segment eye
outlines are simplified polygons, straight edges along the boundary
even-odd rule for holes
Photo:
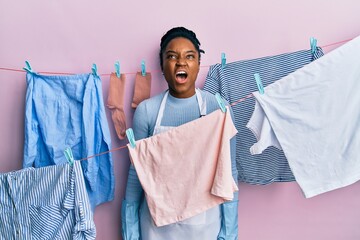
[[[170,54],[168,54],[166,58],[169,59],[176,59],[176,55]]]
[[[195,55],[191,54],[186,56],[187,58],[187,59],[191,60],[195,59]]]

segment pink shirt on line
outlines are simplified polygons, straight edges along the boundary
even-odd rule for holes
[[[143,188],[152,218],[157,226],[161,226],[187,219],[226,201],[233,199],[233,193],[238,190],[237,186],[232,176],[231,168],[230,139],[236,135],[237,131],[232,121],[229,109],[224,113],[219,109],[206,116],[145,139],[137,141],[135,149],[128,145],[131,160],[134,165]]]

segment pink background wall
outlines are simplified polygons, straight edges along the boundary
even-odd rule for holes
[[[166,89],[166,85],[160,73],[157,54],[160,38],[170,27],[182,25],[194,30],[197,34],[206,53],[203,57],[201,70],[197,85],[202,88],[209,65],[219,62],[222,51],[226,53],[228,62],[277,54],[309,48],[309,38],[312,36],[318,39],[318,45],[323,46],[360,35],[360,1],[356,0],[308,0],[298,1],[280,0],[258,1],[234,0],[212,1],[204,0],[196,1],[190,0],[177,1],[157,0],[140,2],[127,0],[115,1],[80,0],[76,1],[64,0],[7,1],[0,0],[0,68],[22,69],[25,60],[29,60],[35,71],[78,73],[90,72],[92,63],[96,63],[103,80],[104,99],[108,96],[109,72],[114,71],[114,62],[119,60],[121,64],[121,72],[127,73],[126,100],[125,108],[130,128],[133,111],[130,107],[134,83],[134,72],[140,70],[140,62],[144,59],[153,77],[152,96]],[[285,239],[300,240],[308,239],[321,240],[360,240],[360,182],[350,186],[308,199],[304,198],[296,182],[272,184],[267,186],[256,186],[240,183],[239,204],[239,239],[254,240],[281,240]],[[21,169],[24,128],[25,73],[0,69],[0,173]],[[95,218],[98,235],[97,239],[104,240],[121,239],[120,206],[124,195],[129,163],[127,150],[121,150],[113,153],[116,178],[116,186],[115,201],[96,207]],[[109,124],[112,135],[113,147],[124,146],[128,141],[121,141],[115,138],[113,126]],[[341,44],[323,48],[327,52]],[[111,123],[109,112],[107,116]]]

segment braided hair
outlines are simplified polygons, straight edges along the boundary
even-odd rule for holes
[[[200,42],[197,38],[195,33],[192,31],[183,27],[175,27],[171,29],[161,38],[160,47],[160,53],[159,51],[160,63],[161,68],[163,71],[163,60],[162,56],[169,42],[175,38],[180,37],[186,38],[192,42],[199,55],[199,62],[201,58],[201,53],[205,53],[205,51],[201,49],[200,48]]]

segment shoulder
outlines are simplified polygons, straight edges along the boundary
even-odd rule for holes
[[[207,91],[199,89],[203,98],[206,103],[207,110],[207,114],[208,114],[218,109],[219,109],[219,105],[216,99],[215,95]]]
[[[135,139],[141,139],[149,136],[155,124],[157,115],[160,107],[161,101],[165,93],[166,92],[164,92],[145,100],[140,103],[137,107],[134,114],[133,119],[133,128],[135,136]]]
[[[206,102],[207,106],[207,114],[208,114],[220,108],[219,104],[214,94],[211,93],[204,90],[201,90],[199,89],[201,92],[203,98]],[[230,105],[227,100],[223,98],[223,102],[224,101],[226,106],[228,106]],[[232,110],[230,106],[230,110],[232,113]]]
[[[211,102],[215,100],[216,101],[215,95],[207,91],[202,89],[198,89],[200,92],[202,97],[207,101],[211,101]]]
[[[138,105],[135,111],[135,115],[139,115],[146,114],[146,115],[153,114],[157,113],[160,107],[161,101],[165,93],[166,92],[163,92],[159,94],[143,101]]]

